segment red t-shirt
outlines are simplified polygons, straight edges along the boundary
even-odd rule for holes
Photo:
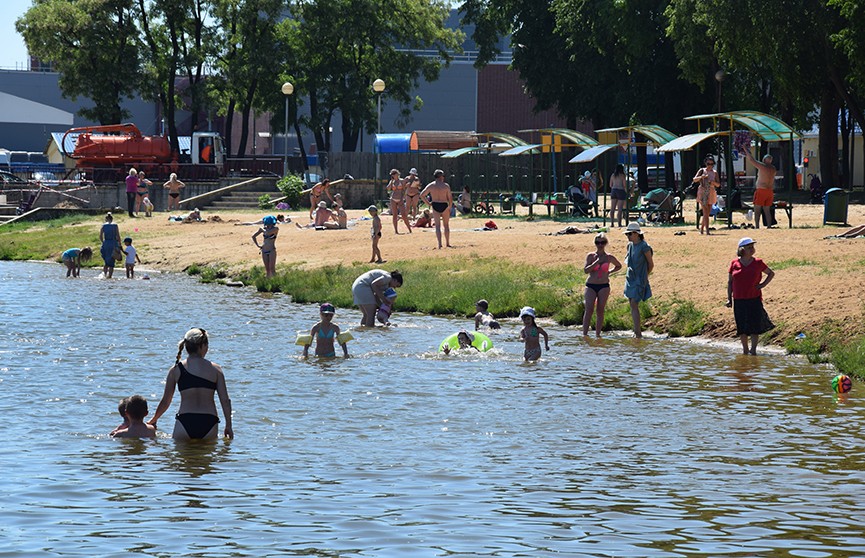
[[[760,283],[763,271],[769,268],[760,258],[754,258],[750,264],[743,266],[738,257],[737,258],[731,262],[728,273],[732,274],[732,293],[734,299],[745,299],[762,298],[762,291],[755,286]]]

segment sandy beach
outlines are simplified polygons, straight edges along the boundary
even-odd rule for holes
[[[850,334],[865,333],[865,307],[861,290],[865,281],[865,239],[825,239],[846,229],[822,225],[823,205],[797,205],[794,211],[794,229],[787,228],[786,216],[781,213],[779,227],[770,229],[728,229],[718,221],[711,236],[701,236],[694,226],[693,200],[684,207],[689,226],[662,227],[644,226],[646,239],[655,251],[655,268],[651,281],[656,298],[663,300],[691,300],[709,316],[704,336],[729,337],[736,333],[731,311],[725,307],[727,271],[740,237],[751,236],[757,241],[757,255],[777,271],[775,279],[763,293],[767,311],[777,326],[773,337],[783,339],[799,332],[831,327]],[[493,257],[540,267],[574,266],[574,287],[585,283],[581,269],[586,253],[593,249],[591,234],[551,235],[569,225],[587,228],[592,223],[565,223],[537,217],[534,221],[492,216],[499,228],[494,231],[479,230],[489,218],[454,218],[451,222],[451,249],[437,250],[434,229],[419,229],[408,235],[400,222],[401,235],[394,235],[391,217],[383,214],[383,237],[380,244],[388,269],[407,259],[436,258],[445,266],[450,259]],[[168,221],[162,212],[151,218],[118,219],[122,235],[133,234],[145,266],[180,272],[192,264],[224,263],[231,271],[261,265],[259,252],[250,240],[257,227],[236,225],[277,211],[235,212],[203,211],[203,218],[218,216],[222,222],[181,223]],[[349,230],[299,230],[294,223],[308,223],[308,211],[288,212],[294,222],[280,227],[277,264],[291,263],[310,267],[369,261],[370,254],[369,221],[359,220],[366,211],[349,209]],[[620,229],[611,229],[608,251],[623,260],[627,242]],[[865,206],[850,206],[848,221],[851,225],[865,224]],[[613,296],[621,296],[624,278],[622,274],[612,280]],[[745,216],[734,214],[734,224],[745,224]]]

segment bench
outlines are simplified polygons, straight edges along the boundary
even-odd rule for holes
[[[787,214],[789,228],[792,228],[792,217],[794,206],[791,202],[780,200],[773,202],[772,208],[773,216],[776,210],[782,210]],[[754,210],[753,203],[742,202],[741,207],[733,209],[732,211],[744,214]],[[696,208],[696,222],[699,224],[702,214],[701,206],[697,203]],[[723,213],[725,209],[720,212]],[[757,217],[755,213],[755,218]]]

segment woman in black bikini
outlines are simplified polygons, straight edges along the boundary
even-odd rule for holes
[[[136,191],[136,195],[134,207],[134,213],[139,213],[142,200],[147,197],[149,192],[148,187],[154,184],[150,180],[145,178],[145,172],[138,172],[138,186]]]
[[[622,269],[622,264],[611,254],[606,253],[608,239],[604,233],[600,233],[595,236],[594,242],[596,250],[587,255],[583,271],[588,274],[584,296],[583,336],[588,336],[591,318],[597,308],[596,322],[595,326],[596,336],[600,339],[604,321],[605,307],[610,294],[609,275]]]
[[[214,398],[214,393],[218,394],[225,422],[224,437],[233,438],[231,402],[228,395],[224,377],[221,367],[205,358],[208,348],[208,339],[206,331],[200,328],[194,328],[189,330],[179,344],[175,365],[169,370],[163,396],[149,424],[156,426],[158,419],[169,409],[176,388],[180,391],[181,401],[172,437],[178,440],[200,439],[213,440],[217,439],[219,418],[217,414]],[[188,357],[185,362],[179,360],[185,347]]]

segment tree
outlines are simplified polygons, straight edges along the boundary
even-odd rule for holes
[[[462,32],[447,29],[444,24],[448,14],[448,4],[443,0],[310,0],[296,3],[293,16],[300,22],[297,44],[300,50],[295,56],[304,63],[298,70],[298,81],[308,96],[311,115],[308,121],[321,151],[331,150],[329,131],[334,114],[340,111],[343,136],[342,151],[352,151],[356,149],[362,125],[369,131],[374,131],[375,105],[370,84],[379,77],[388,85],[383,97],[399,102],[403,118],[420,102],[411,96],[421,77],[427,81],[436,80],[443,64],[449,63],[452,52],[458,50]],[[429,55],[421,55],[419,51],[429,51]]]
[[[667,2],[660,0],[624,0],[617,2],[602,0],[557,0],[549,3],[529,0],[467,0],[460,6],[464,22],[476,25],[472,37],[478,45],[480,53],[478,65],[486,64],[499,51],[498,42],[501,36],[509,33],[513,52],[512,68],[518,71],[528,90],[537,100],[537,110],[554,107],[573,127],[579,119],[591,120],[595,127],[622,126],[634,123],[658,124],[676,130],[682,127],[682,117],[704,109],[712,96],[680,78],[672,45],[665,35],[666,19],[663,12]]]
[[[16,23],[16,29],[23,37],[30,53],[43,61],[50,62],[60,75],[59,86],[64,95],[74,100],[82,95],[94,101],[94,107],[79,110],[80,116],[104,124],[119,124],[130,115],[121,105],[123,100],[133,96],[141,84],[140,47],[133,0],[38,0]]]
[[[249,119],[252,108],[262,107],[261,92],[279,92],[279,86],[275,83],[285,52],[279,43],[277,30],[284,2],[280,0],[216,0],[214,14],[217,29],[219,29],[218,42],[221,46],[216,61],[218,74],[212,82],[211,92],[222,104],[220,111],[226,115],[225,137],[230,150],[233,143],[232,130],[234,113],[239,110],[242,120],[241,135],[236,152],[238,157],[245,155],[248,138]]]

